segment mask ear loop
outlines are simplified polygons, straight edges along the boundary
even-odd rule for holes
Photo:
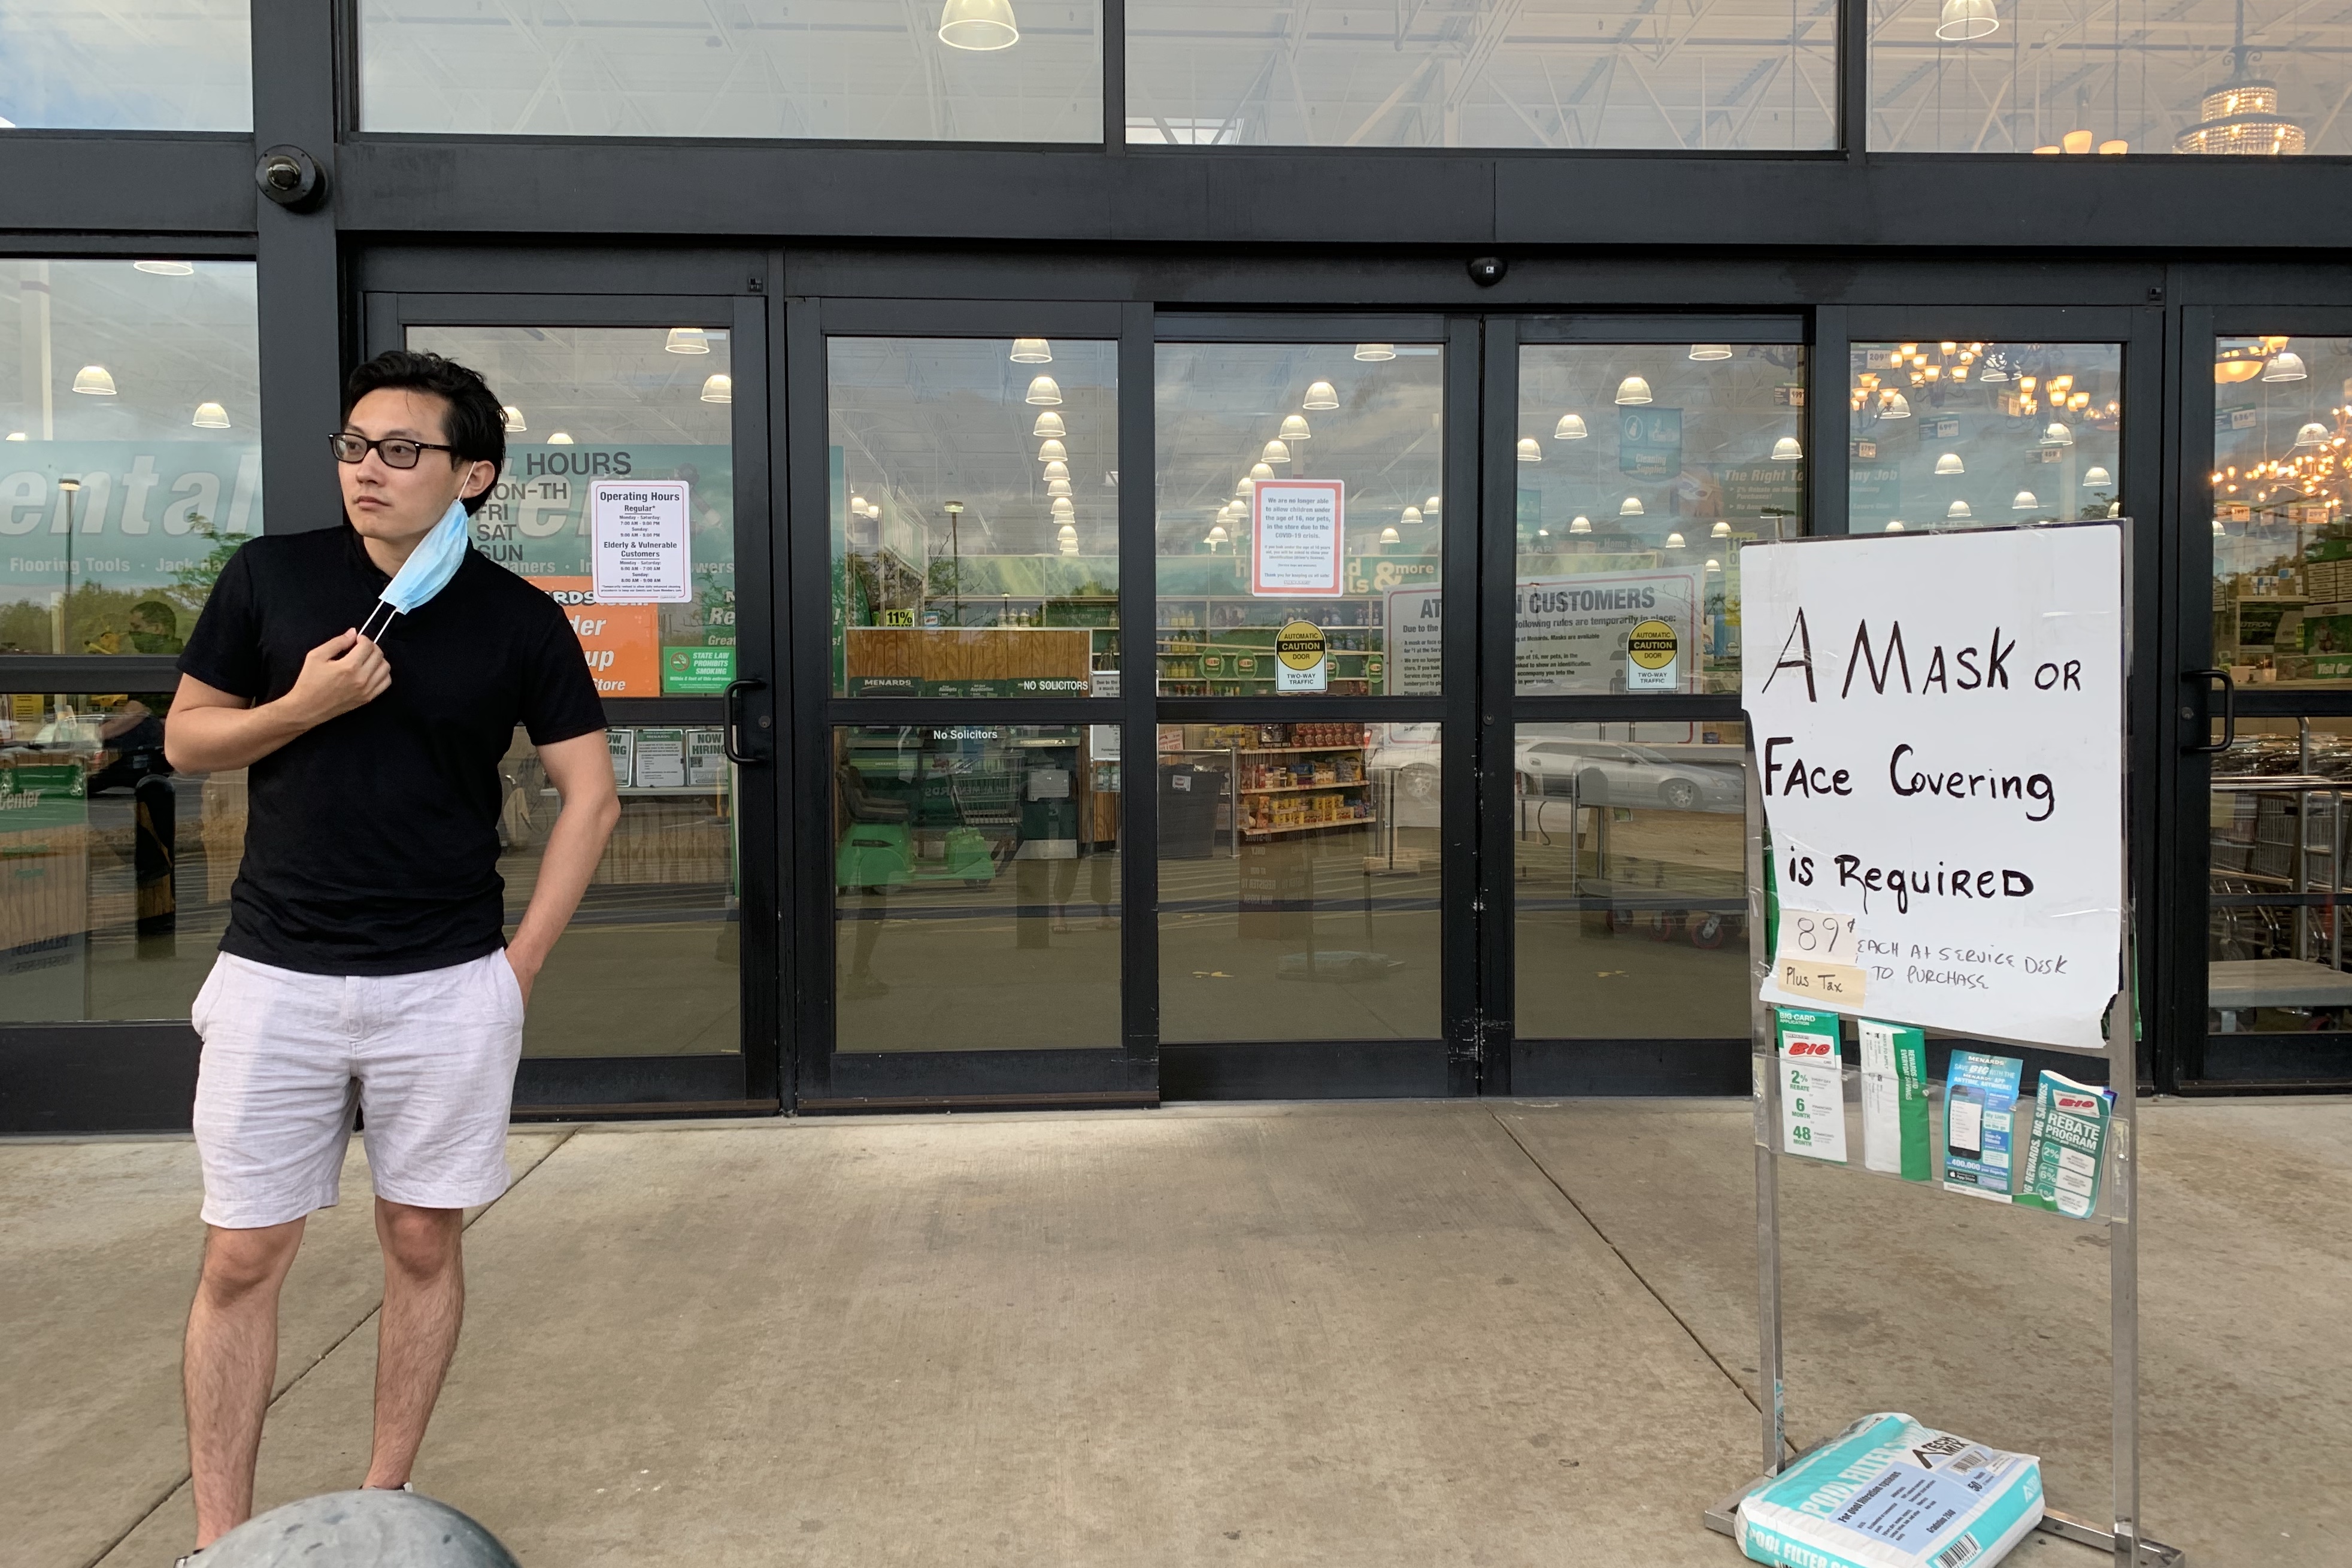
[[[359,630],[361,635],[373,641],[380,641],[383,634],[390,629],[399,612],[388,602],[379,599],[372,608],[369,615]]]

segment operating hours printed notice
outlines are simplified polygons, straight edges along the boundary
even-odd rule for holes
[[[2101,524],[1766,544],[1742,551],[1744,697],[1752,732],[1780,916],[1764,1000],[2084,1051],[2102,1050],[2101,1017],[2118,987],[2125,874],[2123,527]]]

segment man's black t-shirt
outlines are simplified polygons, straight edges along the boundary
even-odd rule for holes
[[[519,722],[541,747],[603,729],[602,705],[565,614],[545,592],[469,549],[446,588],[381,635],[392,685],[371,703],[308,731],[249,768],[246,847],[222,950],[254,961],[306,973],[349,976],[411,973],[467,962],[502,946],[503,901],[497,827],[503,794],[499,767]],[[290,691],[310,650],[362,622],[388,581],[348,524],[334,529],[257,538],[243,545],[225,569],[178,663],[184,674],[259,705]]]

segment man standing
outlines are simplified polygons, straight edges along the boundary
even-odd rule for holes
[[[538,972],[577,905],[619,813],[598,696],[565,615],[545,593],[467,548],[445,588],[371,639],[360,635],[381,592],[454,504],[478,511],[506,455],[501,406],[478,373],[436,355],[394,350],[353,372],[333,445],[347,517],[341,528],[254,538],[229,560],[184,651],[164,747],[180,772],[249,768],[247,840],[220,955],[191,1012],[204,1045],[194,1121],[205,1186],[206,1248],[184,1343],[184,1388],[199,1550],[250,1515],[255,1462],[276,1364],[277,1301],[310,1211],[334,1204],[354,1105],[362,1109],[385,1272],[367,1487],[405,1484],[459,1333],[462,1209],[497,1198],[509,1184],[503,1152],[526,1003]],[[499,858],[499,762],[522,725],[562,801],[520,929],[505,941]]]

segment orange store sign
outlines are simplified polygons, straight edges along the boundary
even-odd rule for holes
[[[533,577],[527,580],[551,595],[565,611],[600,694],[610,698],[660,695],[658,612],[655,604],[602,604],[595,600],[590,576]]]

